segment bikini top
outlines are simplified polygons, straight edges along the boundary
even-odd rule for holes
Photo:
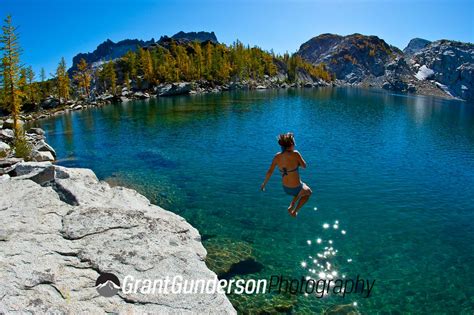
[[[298,166],[295,168],[291,170],[289,170],[286,168],[280,169],[281,174],[282,172],[282,177],[287,176],[289,172],[298,172],[299,170],[299,163]],[[282,152],[283,154],[286,150],[286,148],[282,146],[281,149],[282,147]]]
[[[289,170],[286,168],[280,169],[281,174],[282,172],[282,177],[287,176],[289,172],[298,172],[299,170],[299,164],[297,167],[291,170]]]

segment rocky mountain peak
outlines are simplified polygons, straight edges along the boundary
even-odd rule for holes
[[[124,55],[129,51],[136,51],[140,47],[146,47],[169,42],[172,39],[178,42],[183,43],[197,41],[201,42],[210,41],[214,43],[219,43],[214,32],[207,32],[203,31],[197,32],[185,32],[181,31],[170,37],[166,36],[162,36],[158,42],[155,42],[154,38],[147,41],[136,39],[127,39],[116,42],[109,39],[98,45],[96,49],[92,52],[86,53],[80,53],[73,57],[73,62],[72,67],[67,71],[71,74],[76,70],[76,66],[83,57],[89,65],[99,61],[110,60],[122,57]]]
[[[71,75],[75,71],[77,65],[81,59],[85,59],[88,64],[91,64],[103,60],[111,60],[123,56],[126,52],[130,51],[136,51],[138,47],[142,47],[150,45],[155,43],[153,37],[150,41],[146,41],[135,39],[126,39],[118,42],[114,42],[109,39],[98,45],[96,49],[92,52],[86,53],[80,53],[73,57],[72,66],[68,71]]]
[[[302,45],[297,53],[304,59],[314,64],[324,63],[328,67],[329,71],[335,74],[337,79],[346,81],[350,83],[355,83],[370,75],[377,77],[383,75],[385,70],[384,65],[397,57],[403,54],[399,49],[388,44],[383,40],[375,36],[369,36],[355,33],[350,35],[344,36],[332,34],[322,34],[311,39]]]
[[[201,42],[210,41],[215,43],[219,43],[218,42],[217,38],[214,32],[207,32],[203,31],[197,32],[185,32],[181,31],[170,37],[173,39],[178,40],[197,41]]]
[[[441,39],[433,42],[419,38],[413,38],[403,52],[397,48],[388,44],[376,36],[369,36],[358,34],[343,36],[332,34],[321,34],[302,44],[297,53],[304,59],[314,64],[325,63],[329,71],[335,75],[339,83],[382,88],[395,91],[410,92],[451,97],[456,97],[467,100],[474,100],[474,44]]]
[[[412,55],[413,55],[421,50],[431,43],[431,41],[425,39],[419,38],[414,38],[412,39],[411,39],[407,46],[403,49],[404,54],[409,56]]]

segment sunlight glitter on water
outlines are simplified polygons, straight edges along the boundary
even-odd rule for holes
[[[339,250],[334,247],[334,240],[332,239],[325,240],[322,238],[317,238],[315,244],[322,245],[322,249],[315,253],[315,256],[319,259],[314,259],[312,254],[307,257],[313,262],[313,267],[311,267],[307,270],[309,274],[306,277],[307,280],[312,279],[316,281],[321,280],[331,280],[337,278],[339,274],[338,270],[340,266],[335,267],[333,259],[337,254]],[[333,229],[335,230],[339,229],[340,223],[338,219],[334,221]],[[327,222],[322,225],[323,230],[328,230],[330,226]],[[304,268],[307,268],[307,262],[303,261],[300,265]],[[307,245],[312,247],[313,243],[312,240],[307,240]],[[323,293],[323,297],[327,297],[331,293]],[[345,235],[347,230],[341,230],[341,234]],[[353,260],[349,258],[346,262],[350,262]],[[342,291],[336,295],[344,293]],[[345,278],[344,274],[340,277]],[[332,284],[328,284],[330,288]]]

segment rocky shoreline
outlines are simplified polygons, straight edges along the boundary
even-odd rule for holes
[[[164,83],[158,85],[151,90],[130,90],[125,87],[122,87],[120,95],[102,94],[95,96],[88,100],[71,100],[63,101],[61,106],[58,98],[49,97],[40,104],[41,110],[33,112],[21,117],[26,120],[32,120],[41,119],[56,115],[60,115],[67,111],[74,111],[88,108],[99,107],[116,102],[124,102],[137,99],[147,99],[155,97],[170,97],[184,95],[190,95],[214,93],[218,93],[226,91],[235,91],[239,90],[243,91],[254,90],[280,89],[295,88],[309,88],[329,86],[332,85],[322,80],[314,80],[310,77],[303,76],[299,82],[289,84],[283,81],[287,78],[285,77],[276,76],[272,77],[266,76],[263,80],[257,81],[253,80],[230,82],[229,84],[217,85],[204,80],[193,82]]]
[[[63,101],[61,105],[58,99],[51,96],[44,100],[37,111],[22,114],[21,119],[26,122],[46,118],[63,114],[70,111],[78,111],[83,109],[100,107],[114,103],[126,102],[132,100],[141,100],[159,97],[170,97],[184,95],[194,95],[225,92],[226,91],[236,91],[284,89],[305,88],[332,87],[339,87],[372,88],[393,90],[390,88],[384,88],[385,81],[378,82],[375,78],[365,80],[355,84],[337,80],[331,83],[323,81],[305,81],[290,84],[286,83],[282,83],[274,79],[270,79],[263,82],[250,81],[246,82],[234,82],[229,84],[219,85],[211,85],[206,82],[183,82],[162,84],[157,86],[153,91],[130,91],[123,87],[121,95],[102,94],[89,100],[71,100]],[[434,96],[449,99],[460,99],[448,94],[440,87],[435,85],[434,81],[416,82],[417,90],[410,90],[410,85],[408,85],[405,92],[415,95]],[[0,128],[10,117],[0,117]]]
[[[13,170],[15,164],[22,160],[15,157],[14,142],[13,120],[9,118],[6,121],[0,120],[0,176],[8,175],[9,172]],[[29,128],[24,134],[26,142],[30,150],[28,160],[37,162],[50,161],[54,161],[56,158],[56,152],[45,140],[45,132],[40,128]],[[24,125],[23,120],[19,120],[19,124]]]
[[[139,279],[162,279],[180,274],[185,279],[214,279],[217,275],[208,269],[204,260],[207,254],[198,231],[181,217],[150,203],[148,199],[133,190],[122,187],[113,187],[97,178],[91,170],[67,168],[55,165],[50,162],[28,162],[15,158],[0,159],[0,179],[2,226],[0,230],[0,282],[0,313],[14,313],[97,314],[114,313],[141,314],[145,313],[188,314],[200,313],[213,314],[236,314],[235,310],[224,294],[158,294],[152,295],[119,293],[109,298],[99,295],[95,288],[95,281],[101,273],[110,272],[122,280],[127,274]],[[30,143],[44,141],[44,135],[39,128],[35,133],[27,133]]]

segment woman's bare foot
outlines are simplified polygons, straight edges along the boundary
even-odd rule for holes
[[[298,195],[294,197],[290,203],[289,208],[288,206],[288,211],[290,212],[294,210],[296,205],[296,203],[298,200],[299,195]]]
[[[295,217],[296,217],[297,213],[296,214],[295,210],[291,209],[288,209],[288,211],[290,215],[290,216]]]
[[[295,202],[291,202],[288,208],[288,212],[292,212],[294,210],[296,203]]]

